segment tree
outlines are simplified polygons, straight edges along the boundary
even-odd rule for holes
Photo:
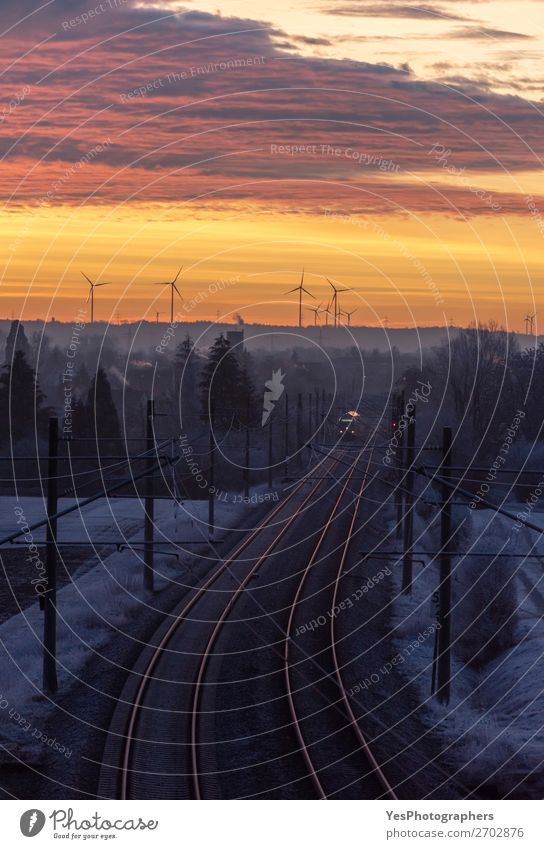
[[[27,360],[30,355],[30,348],[28,340],[26,336],[23,324],[17,320],[13,320],[11,326],[10,331],[6,340],[5,355],[5,360],[9,365],[12,361],[15,353],[19,351],[23,353]]]
[[[256,395],[253,377],[254,369],[252,358],[245,350],[239,357],[239,385],[238,396],[240,409],[237,418],[244,425],[254,425],[261,419],[261,412],[256,402]]]
[[[176,347],[176,362],[180,370],[183,370],[185,366],[189,363],[191,359],[195,354],[194,344],[188,333],[184,340]]]
[[[215,341],[209,350],[207,361],[204,367],[200,384],[202,409],[205,416],[209,415],[210,401],[213,401],[216,427],[230,427],[236,413],[240,411],[245,399],[241,390],[242,375],[237,357],[232,351],[229,341],[221,334]]]
[[[91,378],[88,370],[84,362],[81,362],[78,367],[76,371],[74,382],[74,386],[77,391],[83,395],[87,392],[90,385]]]
[[[76,437],[85,437],[91,435],[90,424],[88,416],[87,406],[81,397],[75,394],[73,404],[72,423],[73,435]],[[87,452],[88,445],[81,453],[89,453]]]
[[[450,399],[458,424],[462,427],[465,439],[456,441],[459,446],[466,445],[468,454],[483,459],[494,451],[497,443],[502,440],[504,430],[510,423],[514,414],[516,400],[511,366],[518,349],[515,337],[491,321],[489,324],[459,330],[453,338],[446,341],[434,353],[431,380],[433,385],[437,383]],[[433,390],[433,396],[438,397],[438,393]]]
[[[523,431],[528,440],[544,439],[544,344],[540,343],[535,349],[527,349],[515,355],[512,362],[518,407],[527,413],[523,421]]]
[[[456,606],[459,632],[458,649],[463,660],[473,667],[480,668],[516,644],[518,621],[518,605],[515,589],[515,579],[516,565],[515,560],[509,558],[501,559],[490,555],[464,558],[458,574],[459,588],[461,594]],[[478,547],[482,549],[486,546],[482,542]]]
[[[183,341],[177,346],[174,367],[174,387],[173,394],[178,411],[181,428],[186,430],[191,423],[198,418],[198,391],[199,359],[192,340],[188,334]]]
[[[91,436],[96,439],[108,439],[115,440],[119,438],[121,434],[118,413],[113,399],[109,380],[103,368],[99,367],[91,383],[88,393],[85,408],[87,419],[87,425]],[[107,453],[117,446],[113,443],[107,450],[103,448],[101,453]]]
[[[3,372],[0,376],[0,411],[2,434],[2,441],[6,441],[10,436],[15,441],[35,435],[37,429],[38,435],[42,433],[48,411],[43,405],[45,397],[39,386],[34,370],[28,363],[24,351],[17,349],[14,353],[12,361],[4,365]]]

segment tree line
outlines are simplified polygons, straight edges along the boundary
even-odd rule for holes
[[[49,403],[36,370],[30,363],[31,350],[22,325],[15,321],[6,344],[5,360],[0,373],[0,440],[4,447],[29,440],[44,441],[49,417],[54,414],[70,420],[69,434],[80,439],[89,437],[89,445],[85,450],[92,450],[93,439],[114,441],[121,437],[127,414],[121,420],[109,377],[104,366],[99,366],[91,378],[83,361],[69,381],[63,380],[64,359],[57,359],[52,372],[43,366],[41,370],[52,388],[53,404]],[[173,413],[178,407],[177,426],[184,424],[184,418],[194,425],[197,420],[208,419],[212,401],[217,429],[239,428],[256,421],[257,413],[253,363],[248,352],[233,350],[227,338],[221,333],[210,347],[206,359],[198,352],[188,335],[176,348],[169,380],[158,381],[158,401],[160,408]],[[148,397],[153,388],[144,386],[140,394]],[[121,409],[125,409],[125,398],[121,397]],[[128,394],[129,405],[134,399]],[[141,407],[146,399],[141,397]]]

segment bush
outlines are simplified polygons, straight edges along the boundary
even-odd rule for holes
[[[458,572],[458,601],[454,613],[458,626],[458,650],[462,659],[471,666],[479,669],[515,644],[518,623],[517,604],[514,581],[515,562],[509,558],[500,558],[493,560],[492,556],[466,557]]]

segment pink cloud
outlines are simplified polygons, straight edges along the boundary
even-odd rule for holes
[[[417,81],[407,69],[359,62],[305,58],[285,53],[276,44],[284,35],[258,21],[230,19],[194,12],[171,15],[125,6],[102,12],[85,23],[64,27],[66,20],[75,20],[89,4],[55,4],[55,21],[44,12],[17,25],[13,10],[22,6],[8,3],[4,27],[13,27],[3,38],[5,72],[0,77],[0,151],[5,167],[3,199],[12,203],[62,202],[155,201],[225,204],[231,200],[270,204],[279,209],[317,209],[322,204],[358,209],[460,209],[467,213],[490,211],[465,184],[440,189],[414,185],[407,172],[440,170],[431,145],[441,145],[454,169],[500,173],[540,167],[543,143],[539,106],[521,97],[500,97],[468,85],[457,88]],[[271,145],[315,145],[317,149],[295,154],[274,152]],[[499,201],[503,209],[519,208],[521,200],[510,194]],[[321,145],[341,150],[339,154],[322,153]]]

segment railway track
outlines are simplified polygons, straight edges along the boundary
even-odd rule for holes
[[[191,713],[191,750],[192,778],[194,797],[198,799],[203,798],[200,773],[199,757],[200,745],[199,739],[200,705],[201,695],[207,668],[220,632],[225,625],[234,606],[244,592],[248,584],[261,567],[265,564],[269,556],[297,519],[297,514],[293,514],[274,540],[257,560],[229,600],[211,633],[203,653],[199,667],[193,694]],[[307,504],[318,490],[321,484],[317,483],[311,489],[303,501],[302,508]]]
[[[252,582],[324,486],[321,479],[309,486],[316,473],[314,468],[293,490],[174,613],[167,627],[162,627],[124,689],[113,725],[113,744],[106,751],[98,795],[121,798],[208,798],[221,795],[214,756],[213,710],[208,707],[210,693],[213,689],[218,644],[228,622],[232,628],[233,611]],[[352,509],[346,540],[332,552],[339,568],[328,585],[336,604],[338,583],[349,549],[349,542],[357,517],[358,498],[349,497],[351,484],[358,464],[356,459],[339,484],[340,490],[305,568],[290,608],[283,656],[284,670],[290,714],[285,725],[292,743],[284,763],[297,764],[296,792],[303,796],[328,798],[348,788],[347,796],[374,798],[395,796],[372,754],[349,707],[334,644],[334,618],[330,624],[328,649],[308,652],[291,633],[299,618],[307,614],[307,597],[304,593],[320,557],[328,558],[327,546],[331,530],[338,516]],[[339,459],[324,458],[318,466],[325,477],[343,462]],[[244,566],[236,587],[232,588],[232,568],[239,572],[242,555]],[[323,709],[315,710],[315,699],[325,701]],[[206,617],[198,613],[205,605]],[[266,758],[260,770],[266,773]]]
[[[146,750],[158,744],[151,738],[143,738],[138,729],[151,690],[161,683],[190,685],[190,673],[187,681],[172,681],[168,676],[162,677],[159,667],[169,653],[179,654],[171,646],[180,631],[194,623],[189,617],[201,601],[216,591],[217,596],[232,595],[232,586],[216,588],[220,580],[228,580],[232,568],[245,556],[247,563],[254,563],[243,581],[244,587],[267,556],[252,557],[252,548],[263,534],[269,533],[277,523],[281,527],[266,548],[268,554],[279,543],[296,518],[320,488],[320,483],[312,484],[295,513],[289,511],[317,469],[313,469],[294,487],[289,495],[266,515],[259,525],[250,533],[206,580],[171,615],[170,621],[161,626],[140,658],[122,691],[111,725],[100,775],[98,796],[122,798],[143,798],[135,788],[135,776],[146,778],[152,775],[145,770]],[[147,713],[156,711],[162,720],[164,712],[158,697],[158,705],[151,704]],[[316,468],[328,470],[335,462],[324,458]],[[190,793],[183,793],[183,788],[177,787],[181,797],[198,794],[193,782]],[[182,763],[185,759],[185,753],[177,748],[178,758]],[[183,775],[179,770],[174,772],[178,786]],[[190,712],[173,711],[186,719]],[[198,683],[202,663],[194,674]],[[164,795],[164,782],[157,777],[157,787],[162,786]],[[177,746],[186,748],[181,739]],[[190,777],[190,768],[185,775]],[[171,740],[175,748],[177,741]],[[221,620],[221,610],[217,615]],[[229,609],[233,606],[227,602]]]
[[[315,629],[307,629],[304,623],[319,621],[325,614],[315,615],[314,601],[329,585],[326,577],[319,587],[309,588],[310,577],[330,555],[326,548],[330,528],[347,494],[353,494],[350,488],[358,463],[356,459],[342,486],[329,519],[323,529],[313,553],[301,577],[290,611],[284,647],[284,673],[291,717],[308,773],[318,798],[398,798],[377,761],[355,717],[343,679],[336,643],[335,620],[339,602],[338,591],[357,519],[359,500],[364,490],[372,458],[370,454],[363,478],[353,500],[353,509],[348,531],[340,549],[333,552],[338,555],[338,565],[334,579],[329,621]]]

